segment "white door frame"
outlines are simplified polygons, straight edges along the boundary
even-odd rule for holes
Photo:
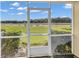
[[[27,24],[27,43],[28,53],[28,57],[32,57],[30,55],[30,34],[31,36],[30,31],[30,10],[39,10],[48,11],[48,34],[37,34],[33,36],[35,36],[39,35],[44,36],[44,35],[48,36],[48,51],[49,49],[48,53],[49,51],[49,56],[52,56],[51,43],[51,15],[50,2],[48,2],[49,6],[49,8],[30,8],[29,5],[29,1],[27,4],[27,21],[28,19]]]

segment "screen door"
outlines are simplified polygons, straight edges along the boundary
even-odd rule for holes
[[[50,28],[49,30],[50,24],[49,25],[50,21],[50,8],[44,8],[40,7],[36,8],[37,7],[33,8],[35,7],[29,7],[27,11],[28,15],[27,14],[28,18],[28,56],[31,57],[35,57],[44,56],[48,56],[49,54],[49,45],[50,47],[49,41],[49,39],[50,35],[49,37],[50,33]],[[43,2],[42,1],[42,3],[43,3]]]

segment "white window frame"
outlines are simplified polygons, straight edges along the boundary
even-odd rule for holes
[[[56,34],[51,34],[51,25],[52,25],[50,20],[51,18],[51,11],[50,8],[51,9],[50,6],[51,8],[51,3],[56,3],[54,2],[48,2],[49,4],[49,6],[50,9],[47,8],[46,9],[44,8],[30,8],[28,7],[29,5],[27,1],[27,21],[28,19],[27,26],[27,35],[26,33],[27,39],[27,46],[26,46],[28,50],[27,57],[30,57],[30,35],[34,36],[38,36],[36,35],[41,36],[48,36],[48,43],[49,51],[49,55],[52,56],[53,54],[52,55],[51,43],[51,39],[52,35],[54,37],[58,36],[56,37],[61,36],[71,36],[72,46],[72,54],[73,52],[73,41],[74,37],[73,33],[74,29],[73,31],[74,26],[73,19],[73,4],[71,2],[72,6],[72,22],[71,23],[72,27],[71,34],[58,34],[54,35]],[[48,10],[48,27],[49,25],[48,30],[48,34],[30,34],[30,19],[29,21],[30,17],[29,14],[30,16],[29,12],[30,13],[29,9],[34,10],[46,10],[44,11]],[[0,35],[0,50],[1,52],[1,39],[4,38],[22,38],[26,36],[1,36],[1,33]],[[66,3],[68,3],[67,1]],[[62,1],[62,3],[63,3],[63,2]],[[1,31],[1,30],[0,29],[0,31]],[[0,54],[1,54],[2,53],[0,53]],[[0,57],[1,57],[1,56],[0,55]]]

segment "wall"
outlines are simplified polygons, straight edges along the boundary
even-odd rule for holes
[[[73,50],[74,56],[75,54],[78,58],[79,56],[79,2],[74,2],[74,6],[72,7],[74,7],[73,12],[74,10],[73,15],[74,19],[73,17],[74,20],[74,39],[73,43],[74,47],[73,45]]]

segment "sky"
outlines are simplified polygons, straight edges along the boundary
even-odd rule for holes
[[[8,21],[6,20],[14,21],[12,20],[19,21],[26,21],[27,19],[27,2],[25,1],[1,1],[0,4],[1,8],[0,6],[0,15],[1,21]],[[51,17],[55,18],[58,17],[68,17],[72,18],[72,5],[71,4],[57,3],[51,3]],[[48,18],[48,11],[38,10],[31,10],[30,13],[30,19],[44,18]],[[49,8],[49,6],[47,2],[29,2],[29,7],[34,8]]]

